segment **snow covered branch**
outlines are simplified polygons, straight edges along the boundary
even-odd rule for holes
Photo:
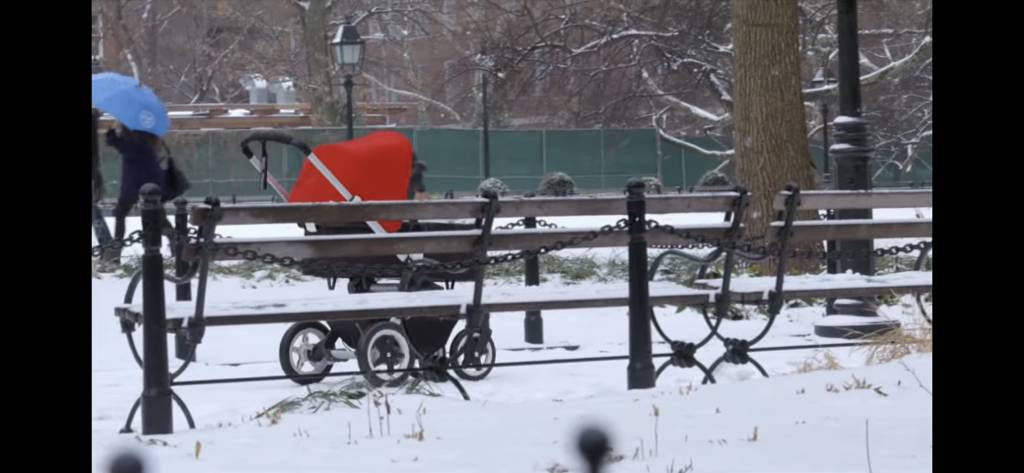
[[[660,136],[667,140],[691,150],[705,155],[721,159],[727,159],[735,156],[735,149],[721,151],[717,150],[711,150],[707,149],[678,137],[674,136],[666,131],[659,123],[659,118],[671,107],[667,107],[652,116],[652,124]]]
[[[362,76],[366,78],[386,91],[416,99],[437,107],[452,115],[456,121],[462,122],[463,120],[460,114],[452,108],[441,102],[421,94],[411,91],[394,88],[387,85],[375,77],[364,72]]]
[[[728,113],[720,115],[715,114],[670,95],[666,94],[654,81],[647,72],[645,68],[641,68],[641,74],[651,91],[657,94],[662,94],[661,98],[666,101],[683,108],[687,110],[691,113],[701,118],[715,122],[721,122],[730,116]]]
[[[639,31],[631,29],[606,36],[592,41],[578,48],[571,48],[571,56],[593,51],[605,44],[616,40],[632,38],[653,37],[662,37],[667,38],[677,36],[679,32],[669,32]]]
[[[868,85],[877,82],[889,74],[907,65],[932,41],[930,36],[925,36],[913,51],[904,57],[898,60],[892,62],[868,74],[861,76],[861,81],[862,85]]]

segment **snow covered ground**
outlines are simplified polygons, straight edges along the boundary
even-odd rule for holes
[[[812,350],[763,352],[755,355],[772,377],[764,380],[751,365],[723,365],[716,373],[718,385],[701,385],[699,371],[669,368],[654,389],[626,391],[626,361],[497,368],[481,382],[463,382],[473,400],[464,402],[451,385],[434,385],[440,396],[402,393],[400,389],[385,389],[392,412],[387,416],[363,400],[357,409],[339,406],[312,414],[304,409],[284,414],[275,424],[253,415],[290,396],[304,396],[308,389],[283,381],[178,387],[176,391],[192,410],[198,429],[188,430],[183,417],[175,411],[175,434],[142,438],[117,433],[142,386],[141,372],[133,361],[111,310],[122,299],[128,281],[107,275],[93,280],[92,331],[92,448],[95,471],[103,471],[111,454],[127,449],[142,453],[150,472],[376,472],[585,472],[575,448],[575,435],[582,426],[596,422],[610,433],[616,461],[605,468],[607,472],[676,472],[692,466],[692,472],[840,472],[869,470],[903,472],[932,470],[931,355],[914,355],[881,365],[865,365],[866,351],[846,348],[829,350],[843,369],[797,372],[808,359],[823,359],[824,352]],[[493,314],[492,323],[500,361],[627,354],[627,316],[624,308],[544,311],[545,346],[579,345],[578,349],[523,350],[523,313]],[[209,328],[195,363],[180,379],[278,375],[277,346],[286,325]],[[210,283],[209,301],[250,300],[348,295],[328,292],[323,282],[259,282],[219,277]],[[813,337],[813,323],[821,318],[821,307],[786,308],[760,347],[831,341]],[[708,332],[703,320],[696,312],[658,308],[664,330],[681,340],[696,341]],[[229,236],[301,235],[298,226],[226,227],[218,231]],[[765,324],[763,316],[723,323],[723,335],[740,338],[754,336]],[[898,305],[883,307],[883,315],[914,325],[920,322],[908,298]],[[706,365],[722,354],[720,344],[713,342],[697,354]],[[561,225],[582,226],[609,223],[592,219],[549,219]],[[348,382],[342,378],[329,378],[312,389],[328,389]],[[662,223],[693,223],[692,216],[663,216]],[[885,218],[913,218],[913,211],[897,211]],[[669,351],[655,333],[655,354]],[[335,365],[335,371],[355,369],[354,362]],[[138,227],[137,219],[129,219],[129,231]]]

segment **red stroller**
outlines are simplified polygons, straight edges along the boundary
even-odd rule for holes
[[[404,135],[391,131],[380,131],[355,140],[321,145],[312,150],[305,144],[279,132],[257,132],[241,142],[242,152],[260,174],[264,188],[269,185],[284,200],[290,203],[311,202],[348,202],[409,199],[422,185],[422,172],[414,172],[416,165],[412,145]],[[430,362],[445,356],[445,345],[457,321],[426,318],[407,318],[396,322],[386,319],[357,322],[305,322],[292,325],[283,335],[279,348],[279,359],[282,370],[289,375],[315,375],[293,380],[300,385],[321,381],[335,363],[356,358],[361,371],[367,372],[366,379],[373,386],[399,386],[410,376],[408,371],[391,372]],[[439,290],[454,286],[454,282],[471,279],[471,274],[403,274],[399,269],[392,273],[375,273],[373,277],[348,271],[342,265],[300,264],[303,274],[326,278],[329,289],[334,290],[338,278],[347,278],[349,293],[399,291]],[[475,228],[470,224],[405,221],[370,221],[362,223],[330,226],[303,224],[306,234],[392,233],[396,232],[453,230]],[[268,170],[267,141],[296,147],[307,157],[291,191],[287,190]],[[400,255],[380,257],[336,258],[325,262],[392,265],[405,257],[424,258],[444,262],[471,258],[470,254]],[[487,368],[455,368],[456,374],[464,379],[477,380],[489,375],[496,351],[491,341],[479,361]],[[465,335],[461,332],[453,340],[450,350],[453,354],[464,342]],[[257,157],[249,148],[251,142],[261,142],[261,156]],[[383,283],[377,279],[401,279],[398,283]]]

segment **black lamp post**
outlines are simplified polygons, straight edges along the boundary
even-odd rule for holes
[[[487,97],[488,81],[488,72],[484,71],[482,74],[482,119],[483,135],[482,139],[483,149],[483,176],[485,180],[490,177],[489,128],[488,103]]]
[[[831,158],[829,154],[829,141],[828,137],[829,127],[829,113],[828,100],[831,94],[822,94],[818,102],[820,113],[822,117],[822,146],[824,155],[823,172],[823,181],[825,188],[831,187]],[[819,89],[837,82],[828,67],[821,67],[816,73],[809,85],[814,89]],[[826,262],[828,274],[836,274],[838,268],[836,260],[831,259]],[[826,299],[826,314],[834,313],[833,304],[835,299]],[[835,240],[828,240],[825,248],[830,252],[836,250]],[[826,211],[826,218],[831,219],[835,217],[834,211],[830,209]]]
[[[493,69],[493,61],[487,56],[485,48],[481,50],[478,56],[478,64],[477,68],[480,72],[481,76],[481,97],[482,119],[482,144],[483,166],[483,179],[490,178],[490,157],[489,134],[489,114],[488,107],[489,103],[488,99],[489,75],[496,72]]]
[[[331,43],[335,61],[344,73],[344,86],[346,93],[347,138],[350,140],[354,138],[354,110],[352,94],[353,83],[352,77],[360,72],[364,55],[363,51],[365,43],[353,24],[351,16],[346,16],[345,21],[338,29]]]
[[[819,100],[818,104],[820,113],[822,117],[822,139],[824,156],[823,171],[823,179],[826,184],[826,186],[831,183],[831,159],[829,153],[829,142],[828,138],[829,126],[829,119],[828,94],[823,94]],[[819,68],[814,77],[809,83],[812,88],[817,89],[837,83],[830,70],[827,67]]]
[[[859,70],[859,55],[856,0],[837,0],[837,21],[840,113],[834,120],[836,143],[830,147],[829,153],[836,161],[834,188],[841,190],[867,190],[871,188],[869,161],[874,148],[870,145],[867,123],[861,116],[861,104]],[[815,325],[815,332],[818,336],[836,338],[858,338],[867,334],[883,332],[899,326],[898,322],[878,317],[875,302],[867,299],[844,299],[835,301],[831,311],[834,316],[861,316],[861,321],[834,323],[829,316]],[[841,240],[836,242],[836,249],[854,256],[844,256],[837,261],[837,272],[851,271],[864,275],[874,275],[873,244],[872,240]],[[836,219],[872,219],[872,209],[842,209],[836,211]]]

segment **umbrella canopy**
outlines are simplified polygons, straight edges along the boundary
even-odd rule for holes
[[[129,129],[151,133],[160,136],[164,136],[170,127],[170,122],[165,106],[152,90],[140,84],[136,79],[119,74],[106,72],[92,75],[92,103],[94,107],[112,115]]]

